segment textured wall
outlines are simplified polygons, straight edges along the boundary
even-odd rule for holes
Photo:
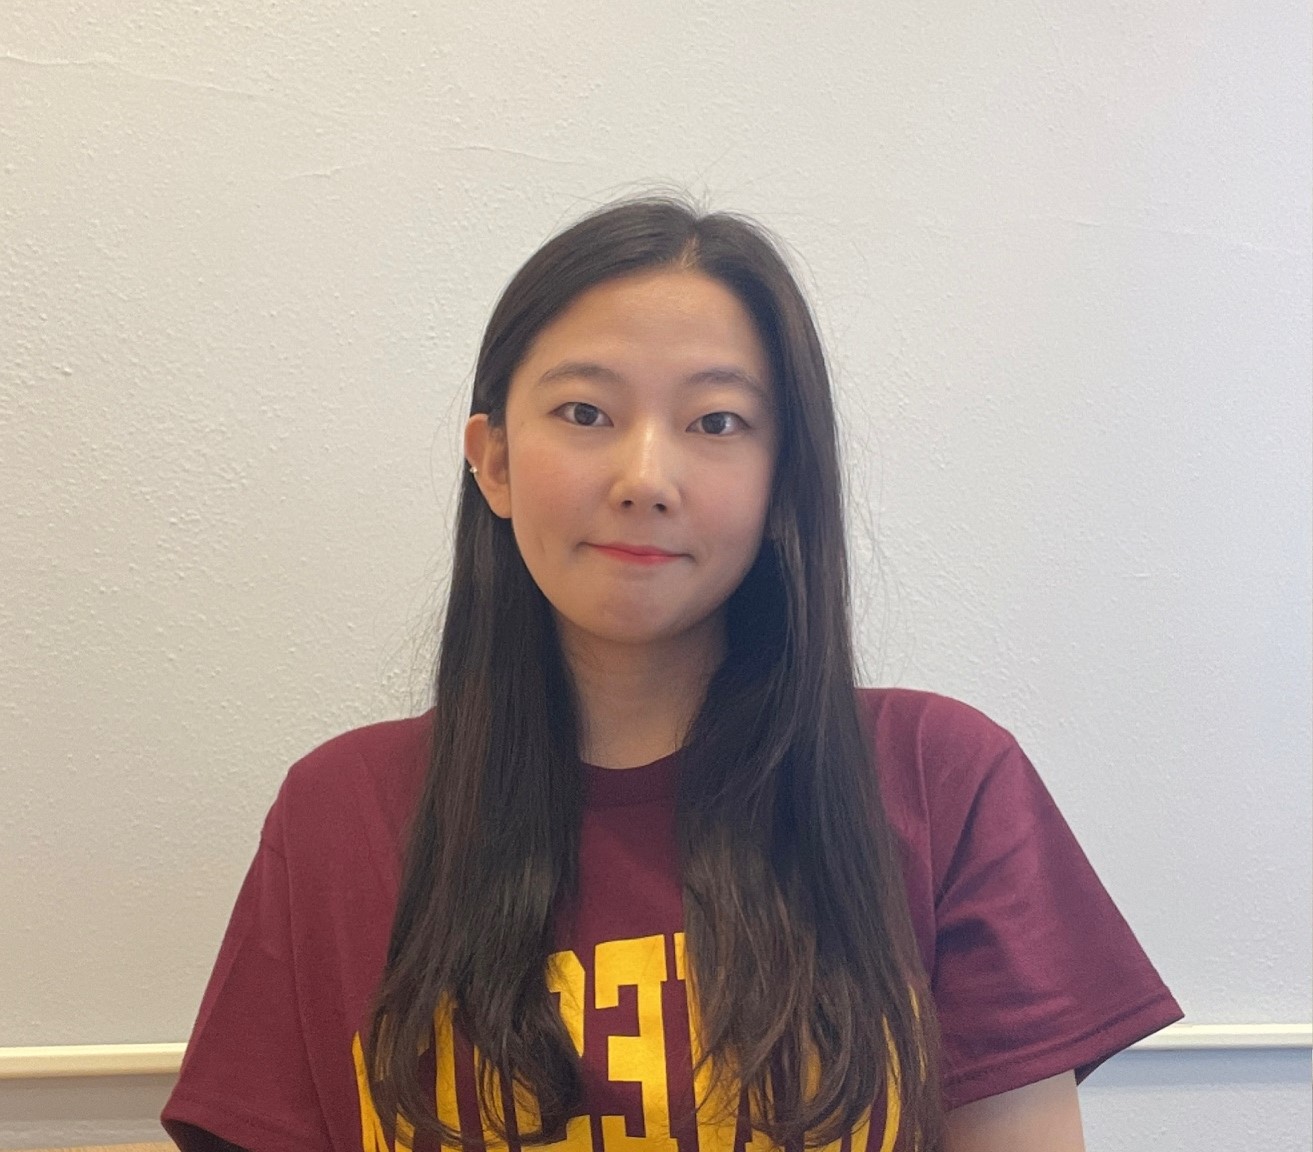
[[[458,428],[481,327],[505,279],[546,234],[594,203],[659,178],[765,219],[797,250],[832,352],[850,452],[861,638],[870,679],[955,693],[991,713],[1021,738],[1192,1021],[1291,1021],[1309,1018],[1310,506],[1310,29],[1306,3],[909,3],[535,3],[103,4],[12,0],[0,4],[0,862],[0,1045],[184,1040],[262,816],[289,761],[341,728],[422,705],[432,617],[446,571]],[[1102,1147],[1187,1149],[1205,1111],[1218,1146],[1291,1147],[1279,1133],[1307,1131],[1308,1100],[1258,1057],[1177,1055],[1114,1064],[1086,1098]],[[1273,1126],[1265,1142],[1217,1092],[1180,1092],[1179,1084],[1233,1084]]]

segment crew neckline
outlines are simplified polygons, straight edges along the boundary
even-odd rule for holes
[[[606,808],[662,801],[674,801],[679,779],[680,752],[676,751],[648,764],[627,768],[608,768],[582,762],[585,788],[585,806],[589,808]]]

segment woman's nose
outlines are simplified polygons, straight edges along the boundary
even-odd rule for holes
[[[666,513],[678,504],[677,452],[664,431],[652,425],[638,425],[616,445],[619,453],[613,496],[619,506],[626,509],[649,510]]]

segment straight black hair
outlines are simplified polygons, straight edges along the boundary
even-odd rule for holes
[[[590,286],[663,267],[698,271],[728,287],[749,310],[769,359],[780,433],[766,541],[727,607],[727,651],[685,740],[676,813],[690,981],[700,1023],[694,1042],[714,1085],[699,1108],[736,1107],[745,1092],[753,1126],[779,1145],[821,1145],[841,1138],[885,1092],[900,1108],[898,1149],[933,1151],[942,1141],[937,1032],[932,1000],[913,934],[901,872],[855,694],[846,551],[835,416],[827,366],[810,309],[778,248],[758,224],[730,213],[705,214],[673,197],[644,197],[606,206],[551,239],[515,274],[493,311],[479,351],[470,411],[502,422],[511,378],[537,334]],[[502,1085],[535,1100],[539,1123],[514,1132],[522,1144],[556,1139],[583,1099],[578,1057],[545,980],[554,915],[576,892],[583,799],[575,697],[549,604],[531,578],[507,522],[494,515],[468,474],[460,496],[453,573],[437,668],[431,761],[412,827],[388,954],[365,1049],[375,1106],[456,1148],[461,1134],[436,1118],[415,1057],[431,1040],[435,1012],[446,1012],[480,1052],[482,1109],[504,1137]]]

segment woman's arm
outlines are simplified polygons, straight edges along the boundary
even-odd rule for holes
[[[1042,1081],[970,1103],[947,1114],[946,1152],[1085,1152],[1075,1075],[1069,1071]]]

